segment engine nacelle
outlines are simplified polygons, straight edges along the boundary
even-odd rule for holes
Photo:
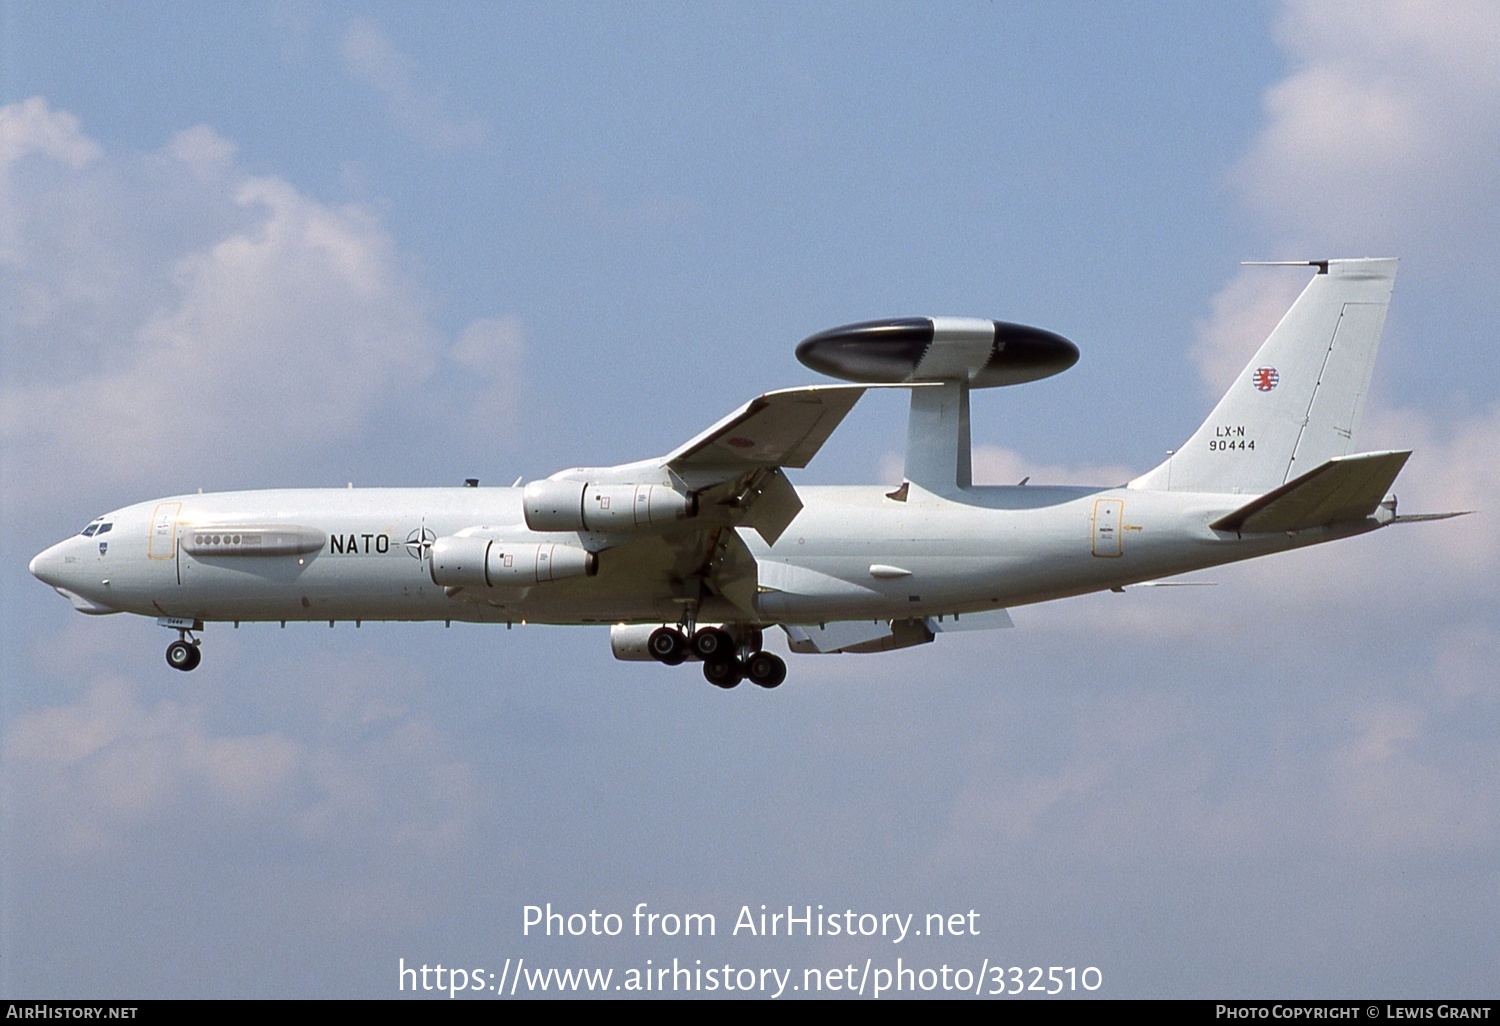
[[[648,642],[652,634],[665,625],[648,623],[644,624],[616,624],[611,627],[610,638],[612,651],[615,658],[624,661],[654,661],[655,657],[650,652]],[[720,628],[728,631],[737,646],[747,646],[753,650],[761,649],[763,636],[760,629],[741,625],[699,624],[698,629]],[[689,644],[683,654],[684,661],[696,661],[700,659]]]
[[[660,624],[615,624],[610,629],[610,641],[613,654],[616,659],[627,661],[655,661],[646,646],[651,633],[660,628]]]
[[[694,516],[697,511],[696,498],[679,492],[669,486],[640,484],[600,485],[568,480],[546,479],[528,483],[523,490],[524,520],[530,529],[541,532],[566,531],[596,531],[601,532],[641,530]]]
[[[598,567],[597,555],[577,546],[552,543],[515,543],[479,537],[455,537],[438,538],[432,545],[429,565],[431,577],[435,584],[445,587],[522,587],[564,579],[596,575]]]

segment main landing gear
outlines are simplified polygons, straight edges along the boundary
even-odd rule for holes
[[[194,631],[202,629],[203,625],[199,620],[177,617],[162,617],[157,620],[159,625],[177,630],[179,638],[168,645],[165,656],[168,665],[177,670],[186,672],[195,669],[201,661],[200,641],[193,635]]]
[[[734,687],[747,678],[760,687],[773,688],[784,682],[787,670],[784,661],[777,655],[760,649],[761,636],[758,630],[747,631],[740,641],[722,627],[702,627],[689,635],[679,628],[664,626],[653,632],[648,639],[647,648],[654,659],[667,665],[679,665],[691,655],[702,661],[704,677],[715,686],[726,689]]]

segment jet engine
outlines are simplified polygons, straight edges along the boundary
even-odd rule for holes
[[[597,554],[573,545],[549,543],[512,543],[487,538],[454,536],[437,539],[432,545],[429,564],[431,577],[435,584],[445,587],[522,587],[575,577],[594,576],[598,570]]]
[[[627,661],[655,661],[655,658],[647,647],[651,634],[660,628],[660,624],[616,624],[611,627],[610,636],[612,652],[616,659]]]
[[[528,483],[523,490],[524,520],[530,529],[541,532],[568,531],[597,531],[601,532],[642,530],[694,516],[697,511],[696,498],[679,492],[669,486],[640,484],[604,485],[561,479],[546,479]]]

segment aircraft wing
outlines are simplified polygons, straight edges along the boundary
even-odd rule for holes
[[[766,393],[750,401],[664,458],[668,466],[679,474],[701,469],[740,471],[758,468],[805,467],[869,386],[861,385],[823,385],[779,390]]]
[[[804,468],[870,385],[827,385],[778,390],[758,396],[661,459],[667,473],[697,494],[701,509],[716,510],[718,522],[751,527],[773,544],[800,511],[803,504],[781,468]]]
[[[725,597],[738,606],[752,612],[757,588],[756,562],[734,529],[742,526],[754,530],[773,545],[804,507],[782,468],[804,468],[867,389],[884,385],[812,385],[769,392],[753,399],[683,445],[659,458],[607,468],[575,468],[555,474],[548,481],[581,481],[584,495],[591,486],[664,485],[681,494],[692,496],[692,517],[662,520],[656,531],[664,545],[644,546],[655,555],[637,570],[640,575],[659,574],[689,599],[701,590]],[[559,506],[572,506],[570,496]]]

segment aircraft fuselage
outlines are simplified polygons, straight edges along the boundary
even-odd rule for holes
[[[635,535],[531,532],[523,524],[520,488],[265,490],[181,495],[125,507],[100,519],[112,526],[105,535],[71,537],[36,556],[31,570],[86,612],[125,612],[211,621],[442,620],[571,624],[668,623],[679,619],[693,567],[680,561],[680,534],[696,530],[690,519],[676,529]],[[1078,487],[982,487],[969,489],[959,502],[911,488],[905,501],[892,500],[886,487],[800,487],[804,508],[772,546],[748,528],[732,528],[756,563],[753,610],[712,595],[698,609],[699,620],[808,625],[834,620],[943,616],[1009,607],[1102,590],[1356,534],[1380,526],[1375,519],[1293,532],[1239,536],[1207,525],[1243,503],[1245,497]],[[515,542],[565,543],[598,552],[598,574],[519,586],[444,588],[431,579],[431,542],[481,524]],[[279,530],[307,532],[305,544],[283,544],[282,554],[264,554],[243,543],[251,531],[274,536]]]

